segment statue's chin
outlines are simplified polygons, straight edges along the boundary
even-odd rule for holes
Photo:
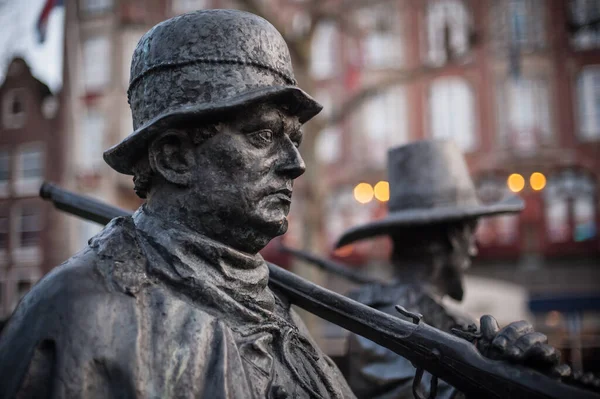
[[[457,272],[452,269],[447,269],[444,278],[444,283],[446,295],[455,300],[461,302],[464,296],[464,288],[463,277],[461,273]]]
[[[244,244],[255,249],[257,252],[261,250],[273,239],[278,236],[285,234],[288,228],[288,223],[287,218],[284,217],[278,220],[269,220],[261,219],[260,221],[256,220],[256,223],[246,225],[247,230],[244,236],[245,242]]]
[[[288,223],[285,217],[283,220],[277,223],[269,223],[268,227],[263,230],[263,232],[270,242],[273,239],[286,233],[288,229]]]
[[[464,291],[461,286],[460,289],[457,290],[449,293],[449,297],[459,302],[461,302],[463,299],[464,295]]]
[[[278,236],[285,234],[288,228],[287,212],[279,209],[276,211],[265,212],[258,217],[254,218],[256,222],[254,228],[255,230],[259,231],[263,234],[270,236],[269,240]]]

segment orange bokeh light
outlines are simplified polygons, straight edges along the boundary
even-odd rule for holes
[[[389,182],[385,181],[380,181],[375,185],[374,190],[374,195],[376,199],[382,202],[385,202],[389,201],[390,195]]]
[[[546,178],[542,173],[536,172],[531,175],[529,180],[531,188],[536,191],[539,191],[543,189],[546,185]]]
[[[367,183],[359,183],[354,189],[354,197],[359,203],[364,204],[368,203],[373,199],[374,195],[373,187]]]
[[[508,177],[507,182],[508,187],[512,192],[517,193],[523,190],[523,189],[525,185],[525,180],[522,175],[515,173],[513,174],[512,174]]]
[[[340,257],[346,257],[352,254],[354,250],[354,245],[350,244],[345,246],[338,248],[333,251],[334,255]]]

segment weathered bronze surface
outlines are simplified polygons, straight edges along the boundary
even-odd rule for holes
[[[257,252],[276,236],[286,232],[293,182],[306,168],[297,148],[302,140],[301,125],[317,113],[322,107],[296,86],[287,47],[279,33],[267,21],[251,14],[233,10],[205,10],[182,15],[157,25],[142,38],[134,52],[129,93],[135,131],[121,143],[104,153],[106,162],[119,172],[133,175],[137,193],[148,200],[132,217],[117,217],[81,251],[42,279],[20,303],[0,338],[0,397],[105,398],[348,398],[354,396],[332,361],[316,346],[286,300],[268,288],[269,268]]]

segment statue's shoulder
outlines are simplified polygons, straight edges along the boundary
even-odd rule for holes
[[[83,317],[91,308],[95,308],[108,301],[102,296],[119,298],[139,289],[147,279],[144,272],[145,259],[136,243],[130,218],[116,218],[104,230],[90,240],[88,246],[52,270],[38,282],[20,302],[8,324],[18,323],[22,319],[37,315],[44,317],[59,317],[64,312],[72,316],[79,312]]]
[[[147,260],[141,247],[135,225],[130,216],[114,218],[98,235],[89,240],[89,247],[95,255],[93,261],[95,270],[103,276],[110,289],[130,295],[134,295],[144,286],[150,283],[146,273],[146,266]]]

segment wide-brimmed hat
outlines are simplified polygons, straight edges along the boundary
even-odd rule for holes
[[[283,37],[268,21],[251,13],[235,10],[213,10],[197,11],[181,15],[158,24],[141,38],[133,54],[128,95],[133,118],[134,131],[120,143],[104,152],[104,159],[111,167],[121,173],[132,175],[134,167],[147,147],[148,141],[165,128],[192,119],[203,119],[259,102],[270,102],[286,108],[287,112],[297,115],[302,123],[314,117],[323,107],[298,87],[293,72],[290,54]]]
[[[523,201],[514,195],[494,204],[484,204],[478,198],[464,158],[454,142],[449,140],[423,140],[392,149],[388,152],[388,170],[390,190],[389,211],[385,218],[352,228],[345,232],[335,246],[340,247],[358,240],[386,234],[400,227],[419,226],[452,222],[485,216],[519,212],[524,208]]]

